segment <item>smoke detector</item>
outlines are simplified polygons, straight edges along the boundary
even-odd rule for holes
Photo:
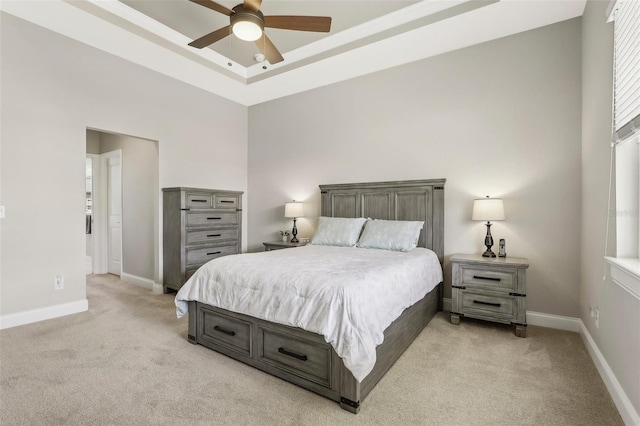
[[[263,62],[265,59],[265,55],[261,53],[258,53],[254,55],[254,57],[255,61],[259,63]]]

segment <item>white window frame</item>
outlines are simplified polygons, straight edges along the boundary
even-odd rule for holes
[[[615,147],[616,205],[615,214],[611,215],[615,220],[616,228],[616,256],[606,258],[611,265],[611,280],[640,300],[640,70],[640,42],[640,2],[625,0],[612,0],[606,13],[609,21],[619,20],[619,24],[614,27],[615,38],[614,83],[614,95],[612,143]],[[621,10],[625,11],[623,15],[618,15]]]

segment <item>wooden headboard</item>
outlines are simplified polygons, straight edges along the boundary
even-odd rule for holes
[[[424,221],[425,225],[421,233],[418,246],[428,248],[434,251],[442,264],[444,256],[444,189],[445,179],[420,180],[346,184],[320,185],[321,195],[321,215],[331,217],[366,217],[374,219]]]

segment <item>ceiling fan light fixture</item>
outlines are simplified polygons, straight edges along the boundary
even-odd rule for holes
[[[241,20],[233,24],[232,29],[235,36],[242,40],[247,41],[254,41],[259,39],[262,35],[262,28],[256,23],[249,21]]]

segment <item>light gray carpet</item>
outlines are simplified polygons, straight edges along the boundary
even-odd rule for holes
[[[435,425],[619,425],[623,423],[578,334],[530,326],[527,339],[516,338],[508,326],[463,319],[460,326],[452,326],[444,313],[439,313],[365,400],[359,414],[354,415],[341,410],[338,404],[200,346],[194,346],[186,342],[187,319],[176,320],[172,295],[154,296],[148,291],[120,281],[112,276],[88,276],[89,312],[0,331],[1,412],[0,423],[4,425],[114,424],[307,425],[363,424],[398,425],[410,424]]]

